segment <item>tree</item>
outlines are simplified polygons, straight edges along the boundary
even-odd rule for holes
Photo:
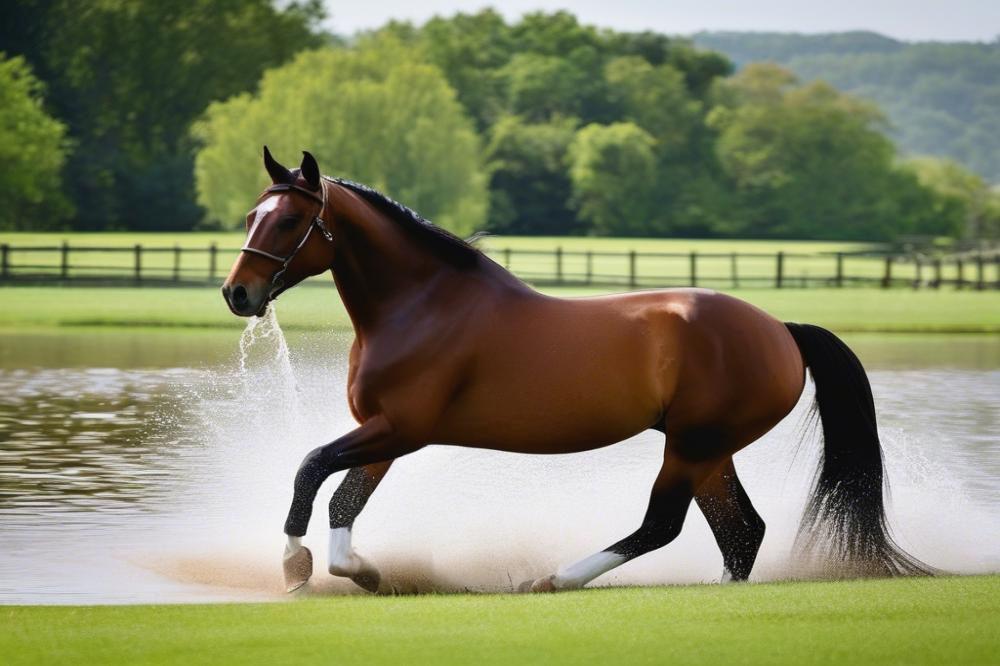
[[[302,49],[316,46],[324,40],[310,29],[322,14],[320,0],[284,3],[280,10],[269,0],[191,0],[183,2],[97,0],[81,3],[70,0],[26,0],[30,10],[15,12],[30,40],[14,40],[43,76],[49,88],[48,106],[66,124],[77,147],[67,164],[66,187],[77,207],[77,228],[189,229],[203,217],[193,198],[193,146],[188,133],[191,124],[210,102],[253,89],[264,69],[278,65]]]
[[[882,131],[885,123],[876,107],[839,92],[823,82],[800,85],[790,73],[772,65],[752,65],[718,87],[718,105],[709,116],[709,124],[719,132],[716,148],[722,165],[738,192],[741,233],[753,236],[884,240],[915,226],[923,212],[904,206],[908,198],[899,196],[903,184],[894,167],[895,148]]]
[[[67,151],[66,129],[63,124],[49,116],[43,108],[42,97],[43,87],[22,57],[7,58],[0,52],[0,202],[0,229],[35,230],[58,228],[71,209],[62,191],[61,182],[61,171]]]
[[[381,190],[455,233],[468,233],[482,226],[487,208],[486,184],[477,134],[438,68],[419,61],[419,53],[391,38],[368,39],[353,49],[322,49],[301,54],[289,64],[265,73],[258,95],[245,94],[211,105],[195,132],[204,145],[197,155],[195,167],[198,198],[213,221],[229,228],[240,225],[254,197],[268,182],[260,161],[261,144],[267,144],[275,154],[293,157],[305,148],[314,153],[326,173],[360,181]]]
[[[953,161],[939,158],[924,157],[911,160],[904,166],[915,175],[920,184],[936,193],[935,214],[941,220],[953,220],[947,233],[973,240],[988,239],[1000,239],[1000,193],[992,190],[981,177]]]
[[[591,124],[579,130],[569,150],[573,199],[581,219],[589,223],[591,232],[601,235],[641,236],[649,234],[649,221],[653,213],[656,198],[657,164],[654,150],[655,140],[649,133],[632,123],[615,123],[610,125]]]
[[[572,118],[562,118],[543,123],[530,124],[515,116],[508,116],[493,126],[487,151],[490,176],[491,203],[488,230],[499,234],[549,235],[570,235],[583,230],[569,204],[571,188],[567,166],[567,153],[576,131],[576,121]]]

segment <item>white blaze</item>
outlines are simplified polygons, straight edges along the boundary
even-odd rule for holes
[[[245,245],[249,245],[261,221],[267,214],[276,209],[279,197],[275,196],[271,196],[266,199],[257,206],[253,211],[255,215],[246,239]]]

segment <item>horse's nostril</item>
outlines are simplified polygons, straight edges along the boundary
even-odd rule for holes
[[[248,293],[245,287],[241,285],[237,285],[232,289],[231,296],[231,300],[234,306],[241,306],[246,304],[248,299]]]

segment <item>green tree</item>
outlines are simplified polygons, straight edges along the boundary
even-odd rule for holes
[[[302,49],[314,47],[324,40],[310,29],[322,14],[320,0],[284,3],[279,10],[271,0],[191,0],[184,2],[98,0],[82,3],[71,0],[25,0],[29,10],[12,9],[20,24],[4,26],[4,30],[22,29],[33,38],[14,41],[48,83],[50,109],[66,124],[77,147],[67,163],[65,184],[77,208],[75,227],[87,229],[111,228],[184,229],[192,227],[203,217],[193,198],[193,147],[188,128],[210,102],[254,88],[264,69],[280,64]]]
[[[894,167],[895,148],[883,133],[884,121],[876,107],[842,93],[821,82],[800,85],[790,73],[774,65],[752,65],[718,87],[719,106],[710,114],[709,123],[719,132],[716,150],[723,168],[732,179],[739,198],[739,232],[747,235],[804,238],[887,239],[923,224],[921,211],[904,206],[908,198],[900,196],[904,183]]]
[[[581,219],[589,224],[591,232],[601,235],[641,236],[649,234],[649,223],[655,209],[657,177],[657,162],[655,154],[655,139],[647,132],[633,123],[615,123],[610,125],[591,124],[578,131],[569,150],[573,199]]]
[[[567,152],[576,130],[576,121],[572,118],[562,118],[543,123],[530,124],[515,116],[508,116],[493,126],[487,152],[489,163],[491,197],[488,230],[499,234],[545,235],[570,235],[582,231],[574,211],[569,207],[571,188],[567,166]]]
[[[983,178],[951,160],[926,157],[910,160],[906,165],[922,185],[933,191],[937,196],[935,215],[943,220],[953,219],[950,231],[953,236],[974,240],[1000,238],[1000,193],[990,188]]]
[[[49,116],[43,108],[42,97],[43,87],[22,57],[7,58],[0,52],[0,202],[0,229],[31,230],[58,228],[71,210],[61,188],[61,171],[66,155],[66,129],[63,124]]]
[[[326,173],[351,178],[381,190],[455,233],[468,233],[483,226],[488,202],[478,136],[439,69],[419,61],[419,53],[388,37],[366,40],[353,49],[322,49],[301,54],[288,64],[265,73],[258,95],[244,94],[211,106],[195,130],[203,145],[196,158],[197,199],[208,211],[211,220],[230,228],[240,224],[254,196],[269,182],[261,166],[261,144],[267,144],[275,154],[289,160],[305,148],[314,153]]]

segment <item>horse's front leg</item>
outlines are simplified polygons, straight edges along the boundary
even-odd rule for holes
[[[312,511],[312,505],[319,488],[330,475],[347,468],[387,461],[418,449],[423,446],[396,432],[383,416],[376,416],[349,433],[326,445],[317,448],[306,455],[295,477],[293,497],[284,530],[288,538],[284,559],[286,589],[292,591],[300,587],[308,580],[312,572],[312,555],[301,543],[301,537],[305,536]]]
[[[329,509],[330,526],[328,558],[328,570],[331,575],[349,578],[362,588],[372,592],[377,592],[380,581],[380,573],[369,561],[358,554],[352,546],[352,530],[354,522],[384,477],[392,463],[392,459],[387,461],[350,469],[330,500]]]

